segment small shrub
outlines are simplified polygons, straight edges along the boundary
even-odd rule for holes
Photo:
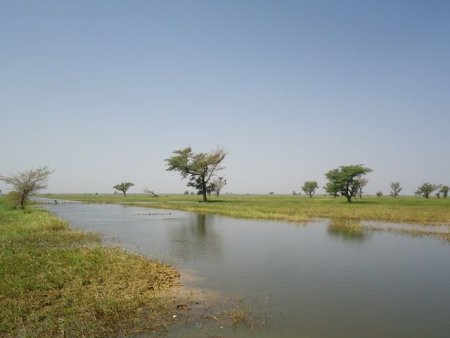
[[[10,191],[6,196],[6,203],[10,208],[14,209],[18,209],[20,206],[20,195],[19,193],[15,191]]]

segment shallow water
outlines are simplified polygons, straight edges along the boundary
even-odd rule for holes
[[[250,336],[295,337],[450,337],[450,245],[437,239],[404,236],[382,232],[371,232],[355,235],[338,232],[328,228],[328,220],[301,225],[292,223],[235,219],[211,215],[200,215],[184,212],[113,205],[85,204],[59,204],[44,206],[78,228],[101,233],[106,242],[119,244],[129,250],[151,256],[173,264],[180,270],[193,272],[198,278],[186,282],[191,287],[200,287],[232,295],[242,295],[250,304],[250,310],[261,314],[266,325],[253,330],[222,328],[216,325],[182,327],[172,332],[171,336],[188,337],[215,335],[246,337]]]

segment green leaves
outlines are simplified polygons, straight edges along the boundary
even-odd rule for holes
[[[352,197],[355,196],[360,186],[360,181],[361,177],[373,171],[372,170],[362,165],[349,165],[347,166],[340,166],[339,168],[328,171],[325,175],[329,181],[325,187],[326,191],[335,196],[337,196],[338,191],[343,196],[347,197],[348,202],[351,202]]]
[[[315,192],[315,191],[318,187],[318,183],[315,181],[306,181],[303,186],[302,189],[305,193],[305,194],[309,195],[309,196],[311,199]]]
[[[119,184],[118,184],[112,187],[115,189],[122,192],[126,198],[126,193],[130,187],[134,186],[134,183],[130,182],[123,182]]]
[[[190,176],[190,182],[187,186],[194,186],[203,196],[203,200],[207,202],[208,183],[217,171],[224,169],[219,166],[226,156],[226,152],[223,148],[219,148],[209,153],[193,153],[191,147],[187,147],[182,149],[176,150],[173,152],[173,156],[165,160],[167,163],[167,171],[178,171],[184,179]]]
[[[421,195],[427,199],[428,199],[430,194],[434,191],[438,189],[439,187],[433,184],[429,183],[425,183],[420,186],[419,186],[417,191],[416,192],[417,195]]]

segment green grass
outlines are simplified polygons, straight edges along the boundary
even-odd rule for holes
[[[47,212],[35,209],[23,210],[9,210],[4,203],[4,199],[0,199],[0,337],[13,337],[19,336],[30,337],[73,336],[99,337],[118,336],[164,329],[171,323],[175,307],[173,299],[166,290],[177,284],[178,274],[173,268],[137,255],[130,254],[120,249],[102,247],[95,235],[71,229],[66,223]]]
[[[118,195],[47,195],[43,197],[76,200],[97,203],[123,203],[132,205],[181,210],[203,213],[210,213],[240,218],[279,220],[303,222],[319,218],[326,218],[350,220],[371,220],[406,223],[437,224],[450,224],[450,199],[436,198],[425,199],[420,197],[371,197],[355,198],[353,203],[348,203],[344,198],[320,197],[309,198],[305,196],[270,195],[225,195],[218,198],[211,196],[209,203],[200,203],[200,196],[172,195],[164,195],[158,198],[149,197],[142,195],[130,195],[125,197]]]

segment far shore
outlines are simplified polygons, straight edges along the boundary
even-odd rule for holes
[[[438,198],[427,198],[413,196],[400,196],[396,198],[388,196],[381,197],[371,196],[364,196],[360,198],[354,198],[352,203],[347,203],[346,199],[340,197],[334,198],[330,196],[315,196],[311,198],[306,196],[282,195],[233,195],[209,196],[209,202],[201,202],[201,196],[191,195],[161,195],[157,197],[131,193],[125,196],[117,194],[48,194],[39,196],[52,199],[61,199],[94,203],[110,203],[132,205],[155,208],[178,210],[221,215],[239,218],[250,219],[280,220],[294,222],[306,222],[321,218],[325,218],[358,221],[379,221],[397,223],[409,223],[427,225],[450,225],[450,199]]]

